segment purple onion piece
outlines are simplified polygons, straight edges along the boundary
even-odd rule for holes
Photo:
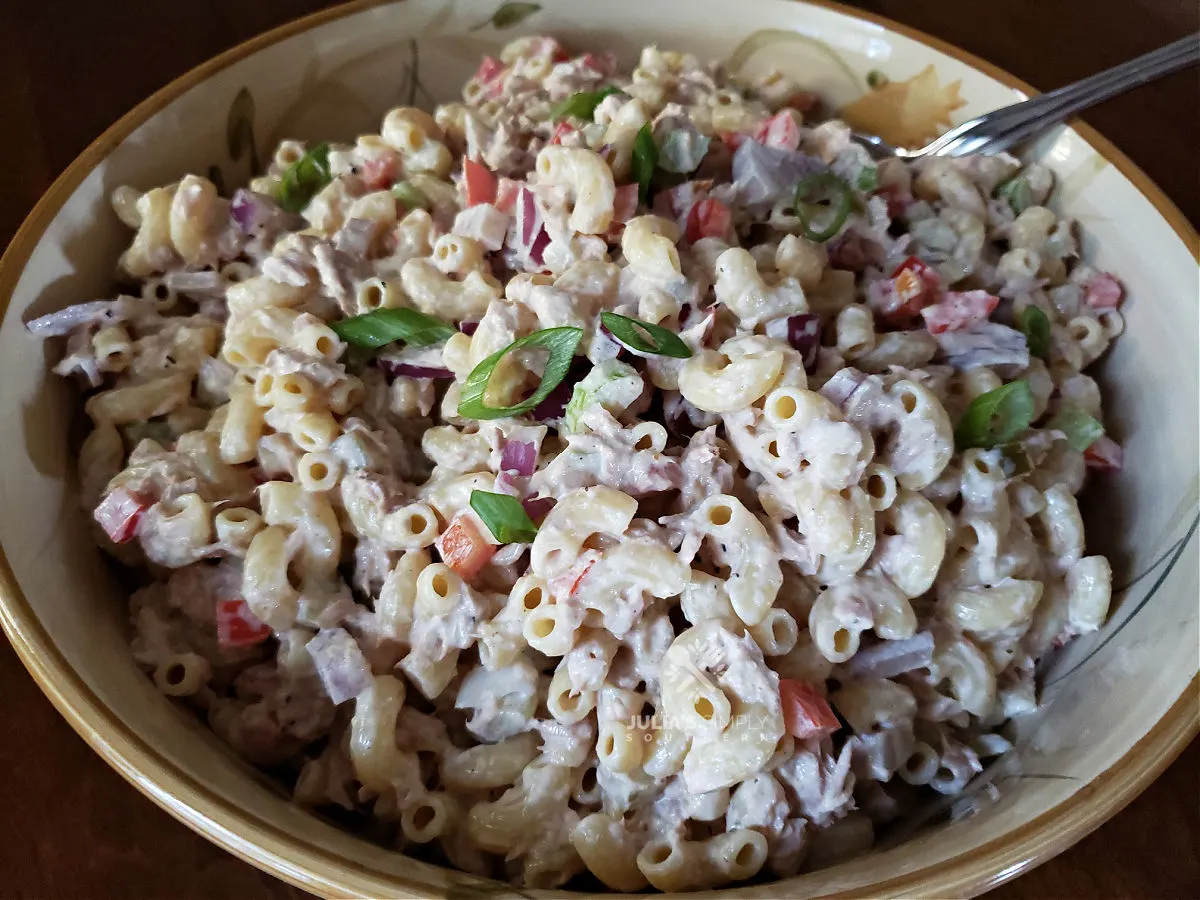
[[[535,237],[529,251],[529,260],[536,266],[540,267],[544,265],[544,253],[550,242],[550,236],[546,230],[542,228]]]
[[[531,476],[535,470],[537,458],[537,450],[534,444],[530,442],[506,441],[503,447],[501,461],[501,469],[505,471],[513,471],[522,476]]]
[[[355,259],[362,259],[366,257],[374,234],[375,224],[369,220],[357,218],[350,218],[339,230],[335,236],[334,243],[336,249],[347,254]]]
[[[534,418],[540,421],[562,417],[573,393],[575,386],[590,370],[592,366],[586,359],[576,358],[572,363],[567,375],[531,413]]]
[[[838,371],[820,388],[819,393],[845,411],[848,402],[852,396],[865,382],[867,375],[851,366]]]
[[[821,337],[821,324],[818,316],[810,313],[804,313],[787,317],[787,342],[801,354],[806,372],[811,373],[815,371],[817,363]]]
[[[819,159],[800,152],[783,148],[768,147],[748,137],[741,144],[733,155],[732,170],[734,181],[744,202],[750,204],[773,202],[786,193],[795,189],[796,184],[805,177],[828,169],[827,165]]]
[[[540,525],[546,516],[556,503],[555,499],[551,497],[537,497],[533,498],[528,498],[522,501],[522,505],[530,519]]]
[[[244,233],[250,234],[260,231],[273,218],[284,212],[271,197],[242,188],[237,190],[232,199],[230,210],[233,218]]]
[[[459,330],[468,336],[473,336],[479,326],[479,321],[464,321],[459,324]]]
[[[518,232],[522,247],[527,248],[531,247],[537,235],[537,231],[541,224],[541,217],[537,207],[533,192],[525,185],[520,188],[517,208]]]
[[[343,628],[323,629],[307,643],[306,648],[328,695],[336,706],[358,696],[371,685],[371,671],[356,640]]]
[[[87,325],[111,321],[115,321],[113,313],[117,303],[107,300],[97,300],[77,304],[33,319],[26,323],[27,330],[38,337],[45,338],[66,335],[77,328]]]
[[[405,377],[437,380],[454,378],[454,373],[446,368],[417,365],[406,363],[399,363],[389,360],[379,360],[378,364],[388,378]]]
[[[875,679],[890,678],[913,670],[931,665],[934,651],[934,638],[932,632],[923,631],[908,639],[893,641],[882,641],[858,652],[839,668],[839,673],[850,679]]]

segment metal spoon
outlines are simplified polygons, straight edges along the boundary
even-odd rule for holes
[[[924,147],[914,150],[895,148],[878,136],[856,133],[851,137],[865,147],[876,160],[894,157],[913,159],[935,156],[956,157],[971,154],[994,154],[1005,150],[1067,119],[1078,112],[1138,86],[1200,62],[1200,34],[1186,37],[1164,47],[1072,84],[1033,98],[992,111],[955,127]]]

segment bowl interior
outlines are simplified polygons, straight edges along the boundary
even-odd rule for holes
[[[118,184],[148,188],[192,171],[212,174],[232,189],[283,137],[344,139],[377,128],[383,112],[396,104],[454,99],[481,57],[521,34],[552,33],[577,48],[612,49],[628,64],[648,42],[729,60],[745,72],[779,67],[853,115],[871,70],[881,70],[921,114],[914,120],[882,122],[898,141],[1019,99],[1021,93],[977,67],[903,34],[832,8],[780,0],[695,0],[682,17],[676,5],[622,0],[528,4],[412,0],[398,5],[352,4],[260,38],[216,60],[151,99],[91,147],[53,188],[9,249],[0,273],[0,302],[7,301],[0,338],[0,402],[10,435],[0,449],[0,541],[9,571],[0,571],[5,627],[48,694],[98,749],[143,791],[226,847],[320,893],[442,895],[478,882],[371,845],[294,806],[275,785],[233,757],[201,723],[171,705],[134,666],[126,648],[125,598],[91,540],[76,498],[77,395],[46,369],[53,352],[25,333],[21,323],[35,315],[110,292],[115,259],[131,237],[104,200]],[[1070,129],[1058,129],[1029,150],[1059,175],[1056,204],[1081,222],[1086,255],[1128,285],[1128,328],[1101,367],[1108,417],[1127,454],[1124,472],[1095,481],[1087,495],[1089,551],[1109,554],[1118,590],[1109,624],[1068,647],[1047,668],[1042,710],[1017,724],[1017,749],[989,776],[1001,787],[998,801],[974,792],[970,817],[930,824],[896,847],[755,892],[798,896],[839,891],[873,894],[974,891],[1068,845],[1117,809],[1121,798],[1167,764],[1161,755],[1194,727],[1194,711],[1186,706],[1200,656],[1197,603],[1197,275],[1193,232],[1129,163]],[[249,126],[254,152],[229,139]],[[910,80],[931,65],[934,79]]]

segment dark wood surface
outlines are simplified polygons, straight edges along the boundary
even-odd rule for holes
[[[153,806],[89,750],[39,692],[6,642],[0,641],[0,770],[5,773],[0,820],[0,897],[298,898],[307,896],[223,852]],[[4,245],[49,183],[84,147],[129,108],[183,72],[229,46],[304,13],[329,5],[315,0],[124,0],[117,4],[76,0],[0,0],[0,245]],[[1200,28],[1200,6],[1192,0],[866,0],[857,5],[922,29],[983,57],[1042,89],[1052,88],[1166,43]],[[1071,850],[989,895],[998,898],[1200,898],[1200,743],[1196,743],[1123,812]],[[1135,160],[1195,224],[1200,220],[1196,149],[1200,146],[1200,89],[1193,69],[1092,110],[1086,118]]]

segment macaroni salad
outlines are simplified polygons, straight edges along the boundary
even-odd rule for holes
[[[1008,156],[874,163],[838,120],[821,120],[819,99],[779,77],[738,85],[718,65],[648,46],[627,73],[608,54],[571,55],[551,37],[521,38],[482,63],[455,104],[388,111],[378,132],[344,145],[281,143],[267,172],[227,199],[203,176],[112,195],[116,214],[137,234],[119,262],[124,291],[30,321],[34,335],[67,339],[56,372],[84,383],[92,428],[79,453],[82,494],[106,550],[143,577],[131,600],[132,654],[166,696],[185,698],[242,757],[292,778],[299,803],[344,808],[350,820],[399,848],[518,885],[554,887],[588,871],[609,889],[681,891],[798,872],[870,847],[876,831],[929,791],[954,795],[1009,745],[1001,726],[1036,707],[1035,663],[1051,648],[1103,624],[1110,599],[1110,563],[1088,554],[1076,498],[1090,470],[1119,470],[1122,449],[1103,432],[1100,390],[1084,371],[1122,330],[1120,282],[1080,261],[1076,224],[1048,209],[1052,173]]]

